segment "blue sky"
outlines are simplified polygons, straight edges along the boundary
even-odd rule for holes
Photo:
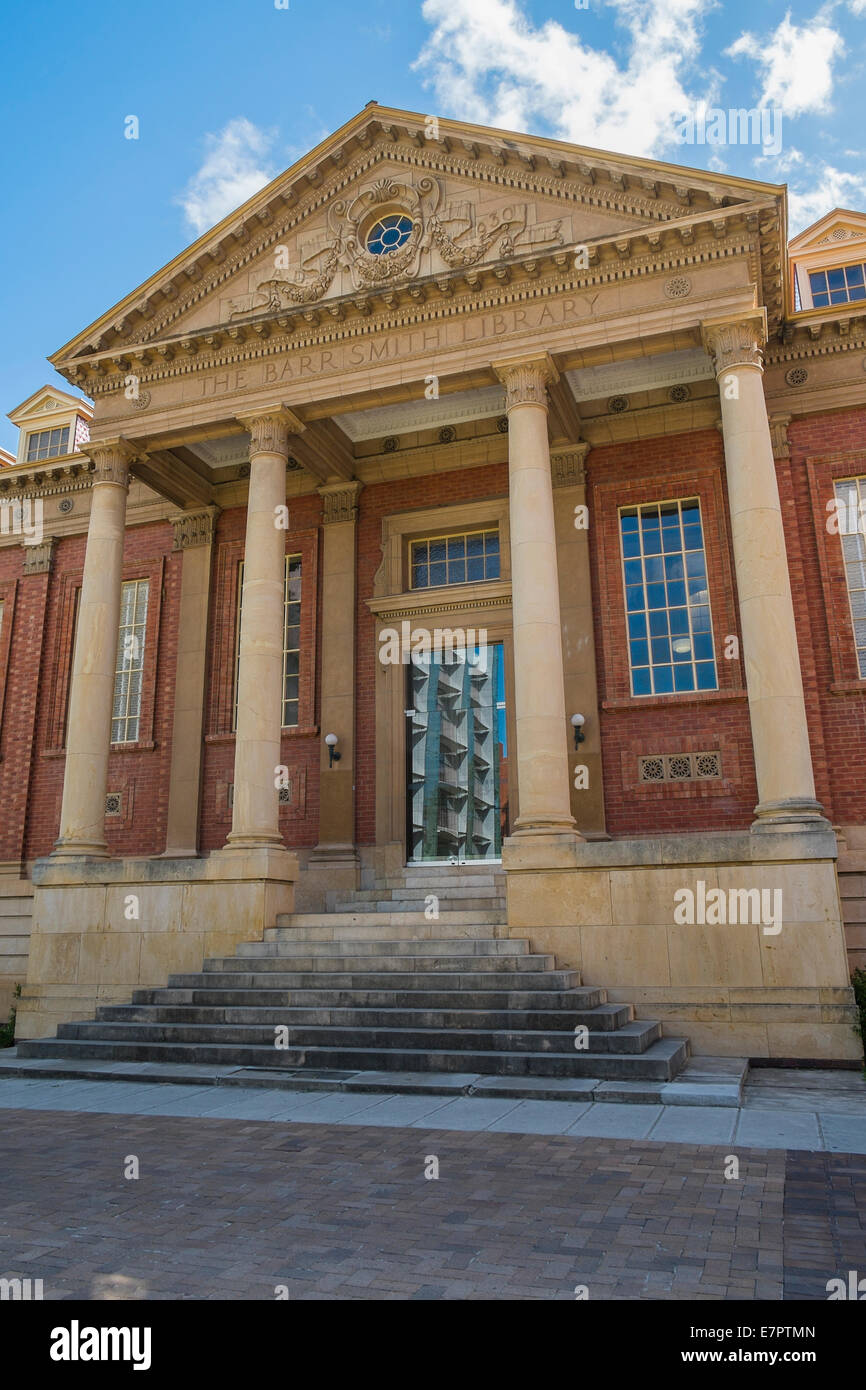
[[[287,0],[163,0],[128,5],[45,0],[39,4],[7,6],[4,13],[3,172],[4,315],[0,337],[0,444],[14,448],[15,431],[4,415],[47,381],[66,387],[44,359],[372,98],[389,105],[553,136],[600,148],[789,183],[793,231],[837,205],[866,208],[866,0],[749,4],[741,0],[587,0],[585,10],[566,0]],[[676,131],[699,108],[757,107],[783,112],[781,149],[766,154],[756,145],[680,144]],[[125,117],[138,117],[139,139],[124,138]]]

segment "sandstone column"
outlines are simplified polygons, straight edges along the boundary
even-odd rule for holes
[[[323,485],[318,490],[323,502],[321,719],[320,800],[319,842],[311,857],[311,862],[326,861],[334,868],[343,867],[353,876],[356,857],[354,842],[354,758],[356,607],[356,523],[361,483],[340,481]],[[339,738],[340,761],[331,767],[323,735],[334,732]]]
[[[762,346],[766,339],[766,311],[758,310],[748,314],[706,321],[702,326],[705,346],[712,357],[720,387],[723,436],[746,677],[759,798],[753,830],[825,826],[815,789],[781,508],[762,380]]]
[[[572,840],[577,838],[570,807],[570,784],[558,576],[556,537],[547,420],[547,382],[555,379],[555,367],[547,357],[493,365],[506,390],[509,427],[509,503],[511,543],[515,702],[519,812],[513,835],[565,835]]]
[[[289,434],[302,432],[303,424],[289,411],[277,405],[241,421],[251,433],[249,492],[248,496],[239,663],[232,830],[227,840],[227,849],[264,849],[283,846],[278,820],[278,790],[275,772],[281,762],[286,531],[279,523],[280,509],[286,505],[286,476]]]
[[[570,768],[584,767],[587,774],[570,780],[571,810],[581,834],[588,839],[606,837],[592,598],[591,591],[589,536],[586,520],[586,491],[585,462],[590,446],[585,441],[552,449],[551,456],[565,685],[566,739]],[[585,740],[576,751],[570,716],[578,711],[586,717]]]
[[[175,672],[175,695],[165,857],[195,856],[198,848],[198,823],[201,773],[211,564],[214,527],[218,508],[208,507],[199,512],[184,513],[173,520],[174,550],[182,555],[181,585],[177,656]]]
[[[104,830],[105,803],[120,612],[124,539],[130,464],[136,453],[123,438],[89,444],[85,449],[95,465],[82,587],[79,602],[67,730],[65,771],[59,837],[52,854],[54,858],[109,857]]]

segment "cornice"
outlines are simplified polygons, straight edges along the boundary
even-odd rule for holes
[[[450,595],[447,589],[436,590],[436,598],[431,598],[429,589],[398,595],[367,599],[365,604],[380,622],[392,622],[404,620],[420,620],[444,615],[479,611],[506,612],[511,608],[511,581],[491,581],[489,589],[481,590],[479,585],[474,593],[469,586],[456,586]]]
[[[624,259],[617,255],[604,259],[605,252],[621,243],[647,237],[644,230],[590,244],[591,267],[585,272],[562,273],[574,260],[568,247],[445,276],[430,276],[389,291],[375,291],[361,298],[353,293],[303,310],[263,317],[227,328],[203,330],[184,339],[195,351],[184,348],[180,341],[150,344],[137,366],[141,385],[156,384],[199,372],[217,371],[295,350],[321,348],[412,327],[430,325],[455,317],[542,301],[559,295],[584,294],[607,285],[630,282],[640,277],[665,276],[749,254],[749,243],[740,236],[718,239],[709,232],[691,247],[683,244],[685,229],[660,229],[676,241],[668,254],[658,249]],[[117,359],[107,355],[77,363],[66,374],[78,376],[94,399],[122,389],[135,352],[131,350]],[[85,375],[88,367],[98,368],[102,376]],[[460,280],[469,285],[463,293],[455,292]],[[385,310],[374,311],[375,301],[385,301]],[[151,366],[152,358],[162,356],[163,361]],[[211,342],[209,352],[199,348]],[[109,375],[109,364],[117,366]]]
[[[158,340],[166,329],[244,266],[261,255],[358,180],[384,162],[413,168],[426,174],[452,175],[485,186],[551,198],[565,204],[640,218],[659,228],[684,217],[725,219],[749,206],[741,196],[689,186],[688,181],[673,188],[674,196],[661,196],[659,188],[664,181],[612,170],[602,161],[568,160],[575,173],[568,175],[561,155],[549,160],[550,173],[537,171],[535,161],[495,142],[486,157],[475,144],[465,156],[431,142],[398,136],[391,130],[345,162],[345,151],[328,156],[333,162],[324,184],[322,171],[301,174],[293,186],[275,190],[267,206],[247,212],[210,247],[198,250],[185,266],[179,264],[162,284],[151,285],[138,302],[118,306],[118,319],[95,337],[95,350],[131,348]],[[64,360],[63,349],[51,360],[63,371],[92,354],[85,349]],[[703,206],[690,210],[696,194]],[[774,205],[769,193],[763,201],[770,210]],[[616,233],[621,240],[633,234]],[[305,179],[308,187],[297,191]]]

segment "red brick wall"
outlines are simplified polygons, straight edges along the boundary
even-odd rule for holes
[[[222,847],[231,828],[232,816],[227,787],[234,782],[235,737],[231,732],[236,634],[237,566],[242,558],[246,519],[246,508],[224,510],[218,519],[213,550],[211,619],[208,642],[209,661],[205,711],[205,739],[199,849],[204,853]],[[316,493],[289,502],[290,531],[286,535],[286,552],[302,554],[302,593],[299,727],[282,734],[281,760],[288,769],[294,800],[280,811],[280,827],[288,847],[310,847],[318,843],[320,749],[318,715],[320,706],[321,596],[317,580],[322,502]]]
[[[778,463],[801,658],[817,794],[829,818],[836,824],[864,824],[866,817],[866,682],[859,678],[840,537],[827,529],[827,502],[833,499],[835,479],[866,475],[866,409],[860,409],[793,420],[787,429],[791,458]]]
[[[150,578],[140,741],[126,749],[115,747],[109,758],[109,790],[123,792],[124,815],[105,820],[109,848],[116,854],[154,854],[164,850],[168,791],[181,558],[172,552],[172,527],[165,522],[129,529],[124,548],[124,579]],[[65,758],[62,747],[72,656],[72,601],[83,574],[85,536],[62,539],[56,543],[42,638],[42,660],[37,683],[31,653],[19,653],[17,622],[13,643],[13,661],[22,663],[23,673],[19,697],[24,705],[36,701],[35,749],[25,822],[18,816],[18,833],[23,835],[24,855],[29,861],[50,853],[58,833]],[[20,592],[36,582],[36,576],[22,579]]]
[[[721,438],[715,430],[593,449],[587,460],[592,582],[607,825],[613,836],[748,827],[757,797],[742,661],[724,660],[725,637],[739,636]],[[790,425],[791,458],[777,463],[819,800],[836,823],[866,823],[866,686],[857,673],[839,538],[826,532],[826,509],[835,478],[866,473],[866,410],[796,420]],[[57,836],[64,764],[62,747],[71,659],[73,599],[83,571],[85,537],[58,541],[52,574],[23,577],[20,548],[0,549],[0,596],[6,600],[5,635],[10,638],[0,750],[0,859],[35,858],[49,853]],[[708,694],[634,699],[630,696],[617,510],[620,505],[699,495],[701,500],[720,691]],[[172,527],[163,522],[127,532],[123,577],[151,576],[150,615],[159,632],[148,630],[142,746],[110,754],[109,789],[125,792],[127,812],[119,821],[107,820],[108,841],[115,853],[161,853],[165,840],[182,556],[172,551]],[[504,463],[366,487],[359,502],[356,683],[357,841],[375,843],[375,622],[366,604],[382,559],[381,528],[385,515],[506,495],[507,469]],[[243,549],[245,511],[239,507],[220,514],[214,543],[200,846],[204,853],[223,844],[232,824],[227,789],[233,779],[234,739],[226,722],[233,684],[236,595],[225,584]],[[294,801],[280,813],[287,845],[313,846],[318,840],[321,586],[317,584],[322,503],[315,494],[291,503],[287,550],[304,554],[301,727],[283,737],[282,757],[292,777]],[[722,754],[722,781],[645,786],[637,780],[640,755],[717,750]],[[5,646],[0,633],[0,679]]]
[[[37,687],[42,659],[42,644],[49,579],[48,572],[24,577],[22,551],[18,547],[0,550],[0,600],[3,604],[3,620],[0,641],[0,781],[0,861],[21,861],[24,855],[24,835],[33,756]]]
[[[757,796],[743,661],[724,659],[726,636],[739,637],[721,437],[715,429],[593,449],[587,458],[587,496],[590,509],[590,546],[607,832],[615,836],[741,828],[750,825]],[[618,507],[695,496],[700,497],[719,691],[637,698],[631,697],[621,562]],[[718,750],[721,754],[723,779],[647,786],[639,781],[638,758],[647,755]]]

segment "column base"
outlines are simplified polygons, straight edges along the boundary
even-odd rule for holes
[[[230,833],[222,850],[216,852],[220,853],[233,850],[269,850],[286,848],[284,841],[280,834],[273,835],[238,832],[239,833]]]
[[[105,860],[113,857],[106,842],[89,841],[57,840],[48,859],[54,862],[78,862],[88,860]]]
[[[752,833],[791,831],[799,831],[832,830],[831,825],[823,814],[823,806],[814,799],[789,798],[776,801],[759,803],[755,808],[756,818],[751,827]]]
[[[516,869],[573,868],[577,866],[579,846],[585,843],[581,835],[572,827],[563,827],[544,830],[540,827],[518,832],[504,839],[502,849],[502,866],[507,871]]]

